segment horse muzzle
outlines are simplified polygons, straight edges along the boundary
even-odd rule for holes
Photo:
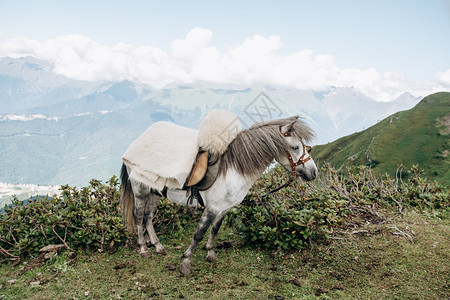
[[[303,166],[303,168],[297,169],[296,172],[296,177],[299,178],[300,178],[305,181],[309,181],[313,180],[317,178],[317,174],[318,172],[317,168],[313,162],[312,165],[307,168],[306,166]]]

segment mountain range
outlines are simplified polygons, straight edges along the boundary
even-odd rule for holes
[[[257,121],[299,115],[316,131],[315,144],[323,144],[370,127],[391,114],[414,107],[421,99],[405,93],[392,102],[379,102],[364,95],[352,88],[330,87],[324,91],[301,90],[263,85],[259,86],[216,86],[207,82],[196,82],[189,85],[172,85],[162,89],[157,89],[135,82],[128,81],[116,82],[95,82],[75,80],[56,74],[49,62],[38,60],[32,57],[16,58],[2,57],[0,61],[0,182],[48,185],[86,185],[91,178],[105,180],[118,173],[121,163],[121,156],[134,139],[153,123],[164,119],[197,130],[202,119],[209,110],[216,108],[228,109],[236,113],[245,128]]]

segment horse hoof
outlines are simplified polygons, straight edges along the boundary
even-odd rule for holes
[[[163,248],[164,249],[160,249],[158,250],[157,248],[156,252],[157,254],[164,255],[164,256],[168,254],[166,250]]]
[[[191,268],[190,263],[186,263],[184,262],[180,264],[180,273],[183,275],[189,275],[191,273],[190,266]]]
[[[151,256],[152,256],[150,252],[146,251],[148,252],[142,252],[140,253],[142,257],[147,258],[151,258]]]
[[[216,256],[215,252],[208,252],[206,259],[207,261],[212,262],[217,262],[218,260],[217,256]]]

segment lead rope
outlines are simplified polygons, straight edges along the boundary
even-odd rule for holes
[[[264,198],[271,194],[276,192],[280,190],[289,186],[293,181],[295,177],[292,175],[291,175],[288,180],[287,182],[280,186],[262,195],[261,198]]]
[[[287,182],[284,184],[272,190],[261,196],[261,197],[265,197],[280,190],[281,189],[287,187],[292,183],[295,178],[296,172],[296,168],[300,163],[303,164],[311,158],[312,157],[308,157],[306,160],[302,160],[305,155],[307,150],[306,149],[305,145],[303,143],[303,154],[296,163],[294,161],[288,150],[285,149],[287,155],[290,163],[291,165],[291,174]]]
[[[287,181],[287,182],[280,186],[260,196],[258,196],[256,197],[260,200],[259,201],[268,213],[268,214],[272,216],[272,218],[275,223],[277,228],[278,228],[278,224],[276,216],[272,213],[273,208],[269,201],[264,200],[270,195],[284,188],[289,186],[293,181],[295,178],[295,176],[291,174],[291,175]],[[270,210],[268,207],[267,207],[265,202],[267,202],[271,208]]]
[[[271,216],[274,217],[273,215],[264,203],[263,199],[272,194],[282,189],[287,187],[292,183],[295,178],[296,172],[296,167],[300,164],[304,164],[312,158],[309,155],[306,159],[302,159],[306,154],[311,152],[311,146],[305,146],[302,142],[303,146],[303,153],[302,155],[297,162],[295,162],[287,149],[285,149],[287,155],[290,162],[291,166],[292,169],[291,174],[287,182],[280,186],[266,193],[259,197],[260,202]],[[282,127],[281,125],[280,127],[280,133],[284,136],[291,136],[290,132],[287,132],[283,133],[281,129]]]

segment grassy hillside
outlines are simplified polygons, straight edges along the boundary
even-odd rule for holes
[[[328,162],[337,167],[345,165],[370,165],[376,174],[387,174],[395,175],[398,166],[402,165],[406,170],[412,165],[417,164],[421,167],[428,178],[438,181],[448,186],[450,185],[450,161],[448,155],[450,147],[450,93],[442,92],[428,96],[412,109],[396,113],[364,131],[339,139],[334,142],[314,147],[312,156],[321,163]]]
[[[154,255],[149,259],[142,259],[136,251],[124,248],[113,254],[81,252],[74,257],[64,253],[39,266],[31,269],[32,262],[15,266],[8,265],[0,266],[0,299],[262,299],[447,299],[450,295],[448,287],[449,255],[448,251],[449,241],[445,238],[449,233],[448,220],[433,219],[411,212],[405,218],[378,225],[371,224],[364,227],[337,234],[332,244],[306,252],[297,252],[284,256],[275,255],[235,244],[226,228],[219,232],[217,253],[220,260],[216,263],[205,262],[206,253],[200,246],[195,256],[194,274],[190,276],[180,276],[177,267],[184,250],[190,242],[194,227],[189,228],[184,234],[182,239],[164,239],[169,254],[165,256]],[[413,242],[406,236],[399,235],[396,228],[410,234],[415,233]]]
[[[241,205],[231,210],[216,239],[218,262],[205,261],[204,240],[199,246],[194,256],[192,274],[182,277],[178,271],[181,256],[190,243],[200,217],[200,209],[188,209],[162,201],[158,209],[155,227],[168,252],[166,256],[154,254],[150,259],[140,257],[135,237],[128,236],[118,214],[119,187],[115,176],[106,185],[92,179],[90,186],[80,189],[63,186],[61,196],[30,201],[25,206],[17,200],[0,215],[0,299],[262,299],[450,299],[449,279],[450,259],[449,192],[437,185],[423,182],[418,173],[411,177],[414,181],[377,180],[368,168],[360,168],[346,176],[331,168],[321,173],[317,180],[308,184],[298,181],[263,200],[261,194],[285,181],[288,173],[277,167],[260,178]],[[299,248],[297,242],[310,240]],[[288,243],[293,249],[283,248]],[[266,241],[272,242],[272,246],[267,246]]]

